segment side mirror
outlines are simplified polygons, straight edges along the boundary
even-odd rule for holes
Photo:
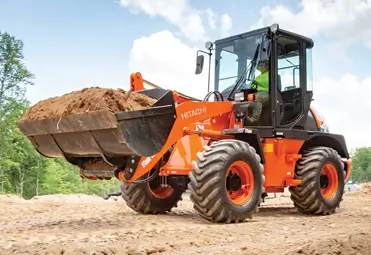
[[[196,68],[195,73],[196,75],[201,73],[203,69],[204,61],[204,56],[202,55],[198,55],[197,57],[196,64]]]
[[[264,40],[260,45],[259,54],[259,58],[258,56],[259,61],[265,61],[269,60],[271,52],[271,48],[270,47],[271,45],[269,40]]]

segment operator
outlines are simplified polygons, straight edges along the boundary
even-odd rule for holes
[[[269,64],[268,60],[264,60],[266,61],[260,61],[258,64],[257,68],[261,73],[259,76],[255,77],[254,81],[252,83],[251,88],[255,89],[258,91],[254,93],[255,97],[255,103],[254,101],[251,105],[252,112],[251,110],[251,116],[247,116],[245,117],[248,122],[252,124],[258,121],[260,117],[262,110],[263,106],[266,106],[269,101]]]

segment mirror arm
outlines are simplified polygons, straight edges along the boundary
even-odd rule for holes
[[[198,53],[201,52],[206,54],[210,56],[212,55],[211,50],[209,51],[211,52],[206,52],[202,50],[197,50],[197,55],[198,57]]]
[[[210,79],[211,65],[211,58],[212,54],[210,49],[209,56],[209,61],[208,76],[208,94],[210,91]]]

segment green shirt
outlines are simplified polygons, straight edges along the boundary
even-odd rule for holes
[[[258,91],[269,91],[269,72],[267,71],[254,78],[256,79],[254,80],[258,83],[257,88]]]

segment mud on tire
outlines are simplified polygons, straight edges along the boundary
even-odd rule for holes
[[[128,206],[135,211],[140,213],[147,214],[163,214],[167,212],[170,212],[172,208],[177,207],[177,203],[182,199],[183,190],[177,189],[170,187],[163,188],[158,185],[158,176],[154,180],[148,183],[131,183],[123,182],[121,185],[122,196]],[[152,173],[150,171],[149,175]]]
[[[252,214],[258,212],[258,206],[261,201],[261,196],[264,191],[263,185],[265,181],[260,156],[256,153],[255,149],[245,142],[236,140],[222,140],[214,142],[209,146],[204,146],[204,151],[197,153],[197,159],[193,163],[193,170],[189,174],[190,182],[188,186],[191,193],[190,198],[194,205],[194,209],[203,217],[208,220],[214,222],[224,222],[228,223],[235,222],[243,222],[248,218],[252,219]],[[227,189],[231,190],[233,185],[235,191],[238,187],[238,183],[240,189],[234,193],[237,197],[231,198]],[[241,186],[247,179],[251,179],[251,185],[247,188]],[[234,185],[231,181],[227,183],[226,179],[231,180],[232,177],[235,180]],[[240,183],[235,173],[239,174]],[[231,175],[232,169],[237,169]],[[249,196],[245,196],[247,191],[249,191]]]
[[[319,146],[321,147],[313,147],[303,152],[302,157],[297,163],[295,173],[295,178],[302,180],[302,184],[298,186],[290,187],[291,199],[294,203],[295,207],[301,212],[306,214],[321,215],[328,215],[334,213],[336,209],[339,205],[342,199],[345,184],[344,177],[344,165],[338,153],[332,148]]]

